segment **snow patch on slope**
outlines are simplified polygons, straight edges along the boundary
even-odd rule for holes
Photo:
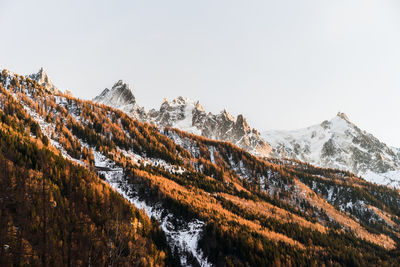
[[[173,112],[177,113],[179,109],[177,108],[179,107],[183,107],[179,105],[184,105],[183,110],[181,115],[183,115],[183,119],[181,120],[172,121],[171,127],[177,128],[197,135],[201,135],[201,131],[197,127],[193,125],[193,111],[196,107],[196,103],[193,101],[187,98],[181,98],[184,99],[183,104],[182,103],[177,101],[176,99],[170,103],[171,108],[175,110]],[[176,117],[179,115],[177,114],[171,114],[171,117]]]
[[[398,171],[391,171],[384,173],[376,173],[369,171],[363,174],[361,174],[361,177],[370,182],[375,183],[381,185],[385,185],[400,189],[400,170]]]
[[[170,214],[160,206],[148,206],[145,201],[141,200],[133,188],[124,178],[124,173],[122,168],[118,168],[115,163],[97,151],[93,151],[94,155],[95,165],[101,167],[110,169],[106,171],[99,171],[99,173],[105,177],[106,182],[110,184],[113,188],[136,207],[144,210],[149,217],[154,217],[160,224],[161,228],[165,233],[173,252],[175,247],[183,255],[180,259],[182,266],[190,266],[184,253],[186,251],[190,252],[197,260],[201,267],[210,267],[212,266],[207,260],[201,251],[198,247],[198,243],[203,229],[204,222],[199,220],[195,220],[188,222],[184,222],[178,227],[173,224],[174,218],[172,214]]]

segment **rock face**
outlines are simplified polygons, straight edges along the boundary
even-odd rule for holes
[[[29,78],[37,82],[38,82],[38,84],[42,86],[46,89],[53,93],[58,93],[60,92],[54,84],[53,84],[44,68],[42,68],[44,67],[40,68],[39,72],[35,74],[28,75]]]
[[[134,96],[128,85],[119,80],[111,90],[106,89],[98,96],[93,99],[94,101],[120,109],[135,118],[143,121],[155,124],[162,127],[174,127],[194,134],[201,135],[208,138],[230,142],[256,155],[263,156],[267,156],[271,153],[272,149],[261,137],[258,131],[249,127],[244,117],[240,114],[236,119],[225,110],[218,114],[207,113],[198,101],[193,101],[183,97],[179,97],[169,102],[166,100],[162,103],[159,110],[152,109],[147,113],[143,108],[138,105]]]
[[[143,120],[147,120],[147,115],[144,109],[138,105],[131,89],[129,85],[125,83],[120,79],[117,83],[115,83],[111,89],[105,88],[101,94],[93,99],[93,101],[120,109],[122,111],[130,115],[136,119]]]
[[[392,184],[395,182],[392,178],[396,172],[399,177],[395,180],[400,181],[400,155],[399,150],[388,146],[372,135],[360,129],[354,124],[349,119],[345,114],[339,112],[336,117],[329,121],[325,121],[320,124],[303,129],[291,131],[267,131],[262,134],[263,138],[273,147],[273,152],[271,156],[281,158],[292,158],[307,162],[318,166],[348,170],[370,180],[385,184]]]
[[[227,141],[232,143],[256,155],[267,156],[271,153],[272,149],[261,137],[259,132],[249,126],[243,115],[239,115],[236,119],[225,110],[217,114],[207,113],[198,101],[196,102],[186,98],[179,97],[169,102],[165,100],[158,111],[152,109],[149,113],[151,121],[160,126],[168,126],[176,128],[212,139]]]

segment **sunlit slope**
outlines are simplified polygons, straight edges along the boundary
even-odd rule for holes
[[[24,113],[33,123],[20,127],[29,137],[50,150],[90,173],[94,171],[133,204],[145,209],[146,213],[159,221],[173,255],[184,265],[250,266],[283,265],[367,265],[396,265],[399,259],[396,245],[399,241],[399,231],[400,199],[398,191],[369,183],[348,172],[318,168],[298,161],[262,160],[229,143],[211,140],[171,128],[160,129],[137,121],[120,111],[107,106],[81,100],[65,95],[55,95],[22,76],[3,72],[1,78],[2,90],[0,103],[15,102],[18,111],[9,112],[3,103],[2,110],[20,121],[18,113]]]

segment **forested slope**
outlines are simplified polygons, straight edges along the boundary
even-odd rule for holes
[[[97,261],[108,262],[109,241],[117,232],[128,241],[119,260],[127,263],[130,259],[130,246],[135,259],[158,264],[179,264],[196,266],[396,266],[400,259],[398,247],[399,239],[400,196],[397,190],[372,184],[348,172],[319,168],[297,161],[258,158],[229,143],[216,141],[170,128],[157,128],[149,124],[141,123],[122,112],[106,106],[47,91],[33,81],[22,76],[3,71],[0,78],[1,136],[3,159],[10,170],[2,181],[2,194],[15,191],[19,198],[0,198],[10,202],[4,217],[2,212],[2,231],[9,231],[8,224],[15,225],[20,212],[34,212],[37,219],[36,231],[25,221],[16,229],[28,235],[33,235],[36,241],[10,233],[7,242],[24,243],[26,238],[36,252],[35,261],[43,260],[43,245],[58,248],[64,261],[77,250],[75,263],[86,265],[96,247]],[[159,222],[162,232],[143,213],[138,212],[105,184],[110,184],[125,198]],[[36,193],[33,208],[26,204],[26,211],[17,209],[27,198],[24,187]],[[32,181],[25,179],[27,186],[10,169],[25,171]],[[92,237],[78,227],[94,228]],[[84,243],[103,239],[92,249]],[[13,260],[12,254],[2,254],[7,261]],[[97,174],[104,179],[105,183],[98,181]],[[50,256],[46,256],[46,262],[50,262]],[[132,223],[136,219],[141,223]]]
[[[163,266],[171,264],[170,254],[164,236],[157,223],[152,222],[144,212],[135,208],[92,171],[64,158],[51,145],[37,123],[25,111],[17,101],[1,86],[0,129],[0,266]]]

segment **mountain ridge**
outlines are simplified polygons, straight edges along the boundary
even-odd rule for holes
[[[400,186],[400,178],[394,183],[384,178],[383,179],[377,178],[381,174],[383,178],[385,174],[393,171],[398,172],[400,177],[400,157],[399,150],[388,146],[369,133],[361,129],[352,122],[351,122],[346,114],[340,112],[331,120],[326,120],[319,124],[296,130],[286,131],[266,131],[262,133],[263,138],[273,146],[274,150],[272,156],[279,158],[291,158],[301,160],[318,166],[332,168],[337,168],[350,171],[364,177],[368,180],[380,183],[398,187]]]
[[[235,118],[224,109],[220,113],[214,114],[205,111],[199,102],[180,96],[170,101],[164,100],[159,109],[151,109],[148,113],[142,107],[140,115],[135,111],[123,109],[123,103],[109,103],[114,107],[121,109],[137,119],[163,127],[172,127],[209,138],[230,142],[255,155],[267,158],[273,157],[297,159],[323,167],[348,170],[362,176],[366,179],[379,184],[388,185],[400,188],[400,149],[389,147],[372,135],[358,128],[345,113],[339,112],[333,119],[324,121],[320,124],[293,131],[266,131],[262,133],[249,126],[245,118],[240,114]],[[105,103],[104,99],[111,96],[98,95],[94,100],[100,103]],[[113,94],[107,91],[107,95]],[[318,135],[315,139],[312,135]]]
[[[263,156],[268,156],[272,150],[266,142],[261,137],[259,132],[249,126],[242,114],[238,115],[236,119],[229,113],[225,109],[218,114],[214,114],[210,112],[207,113],[201,105],[199,101],[194,101],[180,96],[170,101],[164,100],[160,106],[159,110],[152,109],[148,112],[138,105],[131,90],[129,89],[130,94],[122,95],[119,91],[111,89],[111,90],[106,89],[92,100],[96,102],[112,106],[121,110],[141,121],[148,122],[163,127],[173,127],[213,139],[231,142],[248,151],[256,155]],[[118,87],[118,84],[123,82],[119,81],[113,87]],[[127,91],[129,87],[126,84],[124,90]]]
[[[296,160],[262,159],[251,154],[231,143],[214,140],[169,127],[158,128],[148,123],[144,123],[115,108],[101,104],[51,92],[29,79],[2,71],[0,75],[0,139],[2,143],[0,157],[4,154],[18,162],[15,156],[15,149],[31,156],[30,149],[23,148],[21,140],[30,140],[46,150],[50,150],[70,164],[78,166],[83,172],[72,177],[66,172],[62,188],[68,189],[71,182],[84,182],[88,177],[83,170],[97,173],[98,177],[93,173],[92,179],[106,183],[114,188],[116,193],[125,198],[124,203],[143,208],[148,217],[141,222],[154,222],[153,227],[146,223],[145,229],[159,226],[176,261],[174,266],[222,266],[228,262],[236,266],[264,266],[270,263],[287,266],[340,265],[366,266],[377,262],[394,267],[398,262],[400,199],[398,191],[387,187],[374,185],[346,171],[320,168]],[[36,167],[37,157],[19,157],[23,164]],[[108,210],[101,206],[92,206],[91,211],[95,214],[108,215]],[[137,222],[127,220],[133,230],[148,236]],[[96,202],[96,197],[87,190],[82,190],[82,198]],[[23,202],[15,202],[15,198],[6,198],[14,211],[16,207],[23,207]],[[113,247],[119,244],[108,240],[104,244],[104,248]],[[60,247],[65,236],[53,238]],[[61,265],[67,265],[67,259],[61,257],[57,262]],[[59,192],[55,190],[49,192],[58,201]],[[0,186],[1,196],[7,196],[7,190]],[[90,254],[90,249],[81,248],[82,255]],[[155,258],[163,261],[163,254],[154,253]],[[8,232],[8,226],[1,224],[0,230]],[[20,183],[27,179],[18,179],[15,184],[23,189]],[[71,228],[72,236],[76,237],[79,231]],[[102,252],[101,256],[107,261],[109,253]],[[129,251],[122,249],[122,255],[131,256]],[[16,247],[12,244],[10,251],[14,256]],[[24,229],[25,224],[18,224],[18,229]],[[18,130],[18,136],[9,133]],[[53,178],[54,172],[49,172],[48,176]],[[141,250],[145,256],[151,252]],[[239,119],[239,125],[245,123]],[[119,216],[110,216],[118,220]]]

